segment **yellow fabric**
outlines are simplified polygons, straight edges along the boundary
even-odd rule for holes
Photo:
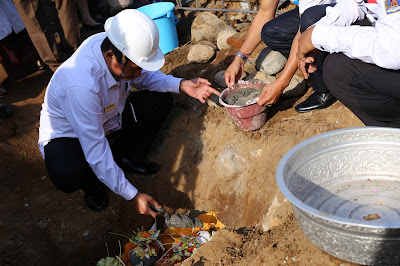
[[[218,220],[216,213],[213,211],[207,213],[199,215],[198,217],[204,224],[202,230],[207,231],[208,231],[212,228],[214,228],[216,230],[222,229],[226,227],[225,226],[222,222]]]

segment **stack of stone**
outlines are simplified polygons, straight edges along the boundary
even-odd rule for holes
[[[227,54],[234,55],[239,50],[246,36],[249,25],[244,23],[246,25],[236,24],[237,28],[241,28],[241,32],[237,32],[235,28],[229,25],[226,25],[224,21],[213,14],[209,12],[201,12],[194,20],[191,27],[191,41],[196,44],[192,46],[188,54],[188,60],[193,63],[207,63],[214,59],[216,54],[217,50],[229,50]],[[246,80],[255,79],[270,82],[276,80],[288,60],[277,51],[273,51],[262,42],[254,51],[244,65],[244,72],[241,78]],[[296,97],[301,95],[308,88],[307,83],[299,71],[297,71],[288,85],[283,92],[282,97]],[[225,69],[217,73],[215,77],[215,82],[223,88],[227,87],[224,78]],[[233,59],[232,55],[226,62],[229,65]]]

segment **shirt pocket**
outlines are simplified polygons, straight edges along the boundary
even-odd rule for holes
[[[118,114],[118,109],[116,104],[111,104],[103,109],[104,115],[104,120],[103,122],[104,126],[111,124],[112,121],[115,120]]]

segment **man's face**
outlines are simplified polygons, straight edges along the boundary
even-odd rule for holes
[[[141,74],[142,69],[134,63],[128,59],[127,58],[127,62],[124,65],[124,77],[122,76],[122,72],[123,64],[118,62],[116,57],[111,50],[109,50],[103,54],[108,68],[116,80],[120,80],[123,79],[129,80],[140,76]]]

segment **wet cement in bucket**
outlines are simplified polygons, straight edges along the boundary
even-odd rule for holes
[[[254,101],[254,99],[258,97],[262,91],[262,89],[249,88],[245,88],[237,91],[229,95],[225,98],[225,102],[230,105],[242,106],[246,106],[250,102]]]

